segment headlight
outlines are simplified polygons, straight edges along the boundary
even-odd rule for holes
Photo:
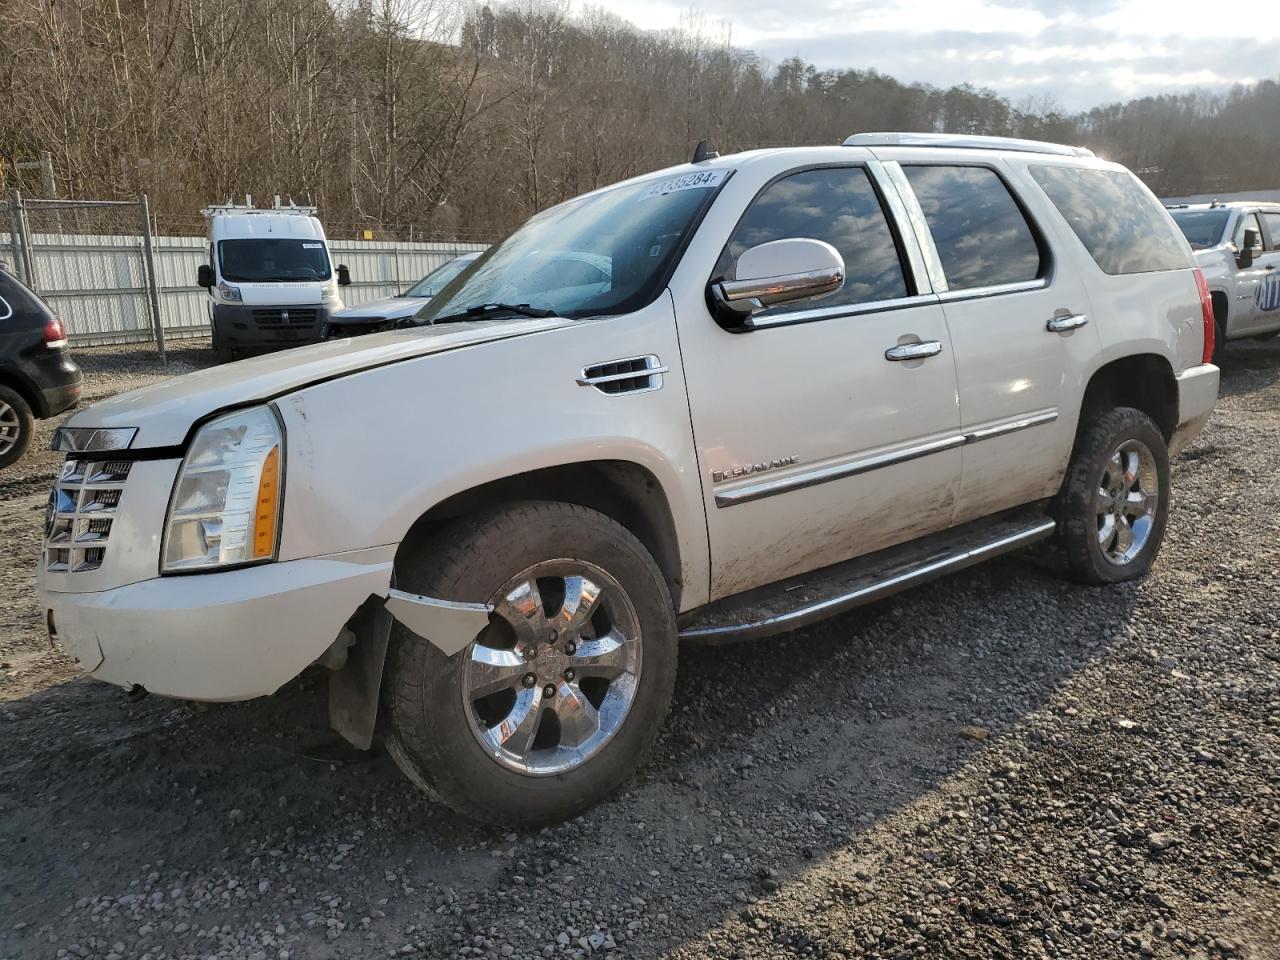
[[[197,433],[178,474],[170,504],[163,547],[162,572],[197,570],[272,560],[276,557],[283,482],[283,433],[276,412],[266,405],[224,415],[205,424]]]
[[[335,282],[324,286],[322,290],[322,300],[327,301],[338,301],[340,297],[338,286]]]
[[[218,290],[224,301],[231,302],[242,302],[242,298],[241,291],[236,287],[229,284],[224,281],[220,281],[218,285]]]

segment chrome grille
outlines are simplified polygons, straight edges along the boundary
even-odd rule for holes
[[[82,460],[68,459],[63,466],[50,498],[46,516],[44,543],[46,569],[51,572],[79,572],[95,570],[101,566],[108,545],[116,510],[133,461],[111,460]]]

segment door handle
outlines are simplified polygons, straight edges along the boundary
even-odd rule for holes
[[[1060,333],[1080,328],[1088,324],[1088,316],[1081,314],[1056,316],[1047,321],[1046,328],[1049,332]]]
[[[906,361],[923,359],[935,356],[942,352],[942,345],[940,341],[920,341],[915,343],[901,344],[890,348],[885,351],[885,358],[890,361]]]

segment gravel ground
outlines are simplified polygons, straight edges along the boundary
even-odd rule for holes
[[[1218,413],[1204,437],[1175,464],[1175,506],[1162,557],[1150,579],[1124,588],[1089,589],[1062,582],[1019,557],[1006,558],[789,638],[729,649],[683,651],[673,714],[653,759],[623,794],[568,825],[531,834],[483,831],[422,799],[383,754],[361,755],[338,744],[326,728],[323,676],[310,674],[261,702],[206,707],[151,698],[131,704],[119,690],[77,678],[45,648],[29,586],[50,457],[1,482],[9,603],[0,635],[0,736],[0,957],[582,957],[602,953],[634,957],[1280,957],[1280,576],[1280,342],[1232,347]],[[132,369],[108,382],[105,360],[92,389],[104,393],[156,372]]]

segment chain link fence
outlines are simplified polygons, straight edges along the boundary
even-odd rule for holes
[[[202,218],[152,218],[145,195],[127,201],[76,201],[27,199],[14,191],[0,205],[0,260],[8,261],[13,272],[46,299],[66,324],[70,339],[77,344],[151,343],[163,360],[167,341],[209,335],[209,294],[195,282],[199,266],[208,262],[207,222]],[[423,276],[459,254],[485,249],[492,237],[486,235],[443,237],[401,223],[393,230],[374,226],[367,235],[343,225],[326,225],[333,261],[349,265],[353,283],[341,293],[348,307],[401,293]],[[334,239],[364,235],[366,239]]]
[[[162,361],[165,356],[165,329],[161,318],[154,246],[148,201],[144,194],[133,200],[99,201],[27,199],[15,190],[7,199],[4,221],[8,227],[7,240],[15,273],[42,296],[65,323],[71,336],[77,340],[152,342]]]

